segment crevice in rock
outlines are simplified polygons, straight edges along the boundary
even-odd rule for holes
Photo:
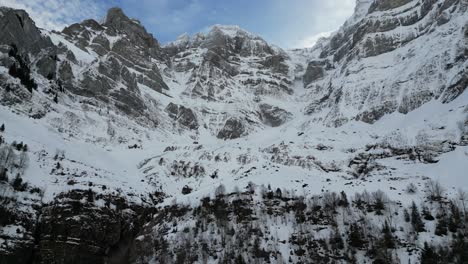
[[[21,25],[21,28],[25,29],[24,28],[24,22],[22,18],[21,18],[17,13],[16,16],[18,19]]]

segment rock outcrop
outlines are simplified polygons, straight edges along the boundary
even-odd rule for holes
[[[128,18],[120,8],[113,8],[108,11],[105,21],[101,24],[93,20],[86,20],[80,23],[72,25],[64,29],[62,33],[68,41],[74,43],[86,53],[95,52],[98,56],[88,67],[80,79],[68,87],[75,94],[96,99],[108,103],[113,101],[116,108],[127,115],[135,117],[144,117],[152,122],[146,123],[157,125],[154,115],[148,107],[148,103],[144,98],[141,88],[143,86],[160,93],[168,89],[155,62],[164,58],[160,45],[154,37],[146,31],[139,21]],[[68,61],[61,66],[62,72],[69,72],[69,64],[74,62]],[[67,74],[68,79],[64,80],[65,83],[73,83],[72,74]]]
[[[172,119],[176,121],[180,124],[191,129],[198,129],[199,125],[196,116],[191,109],[187,108],[183,106],[174,104],[175,103],[170,103],[166,108],[165,110]]]
[[[220,140],[221,139],[227,140],[240,138],[246,131],[245,130],[245,126],[243,122],[239,119],[237,118],[229,118],[226,122],[223,128],[218,132],[217,136]]]
[[[24,10],[16,10],[4,7],[0,7],[0,28],[2,29],[0,33],[0,55],[0,65],[9,70],[7,74],[19,80],[21,85],[15,82],[8,82],[5,86],[7,85],[9,92],[2,95],[3,103],[12,104],[29,99],[29,94],[25,92],[26,88],[30,93],[37,88],[37,83],[34,79],[32,69],[36,68],[38,73],[45,79],[52,80],[56,78],[57,56],[57,49],[49,37],[43,35],[34,22]],[[6,79],[1,82],[6,84]]]
[[[260,110],[261,118],[264,124],[273,127],[277,127],[282,125],[288,121],[292,119],[292,114],[281,108],[267,104],[262,104],[259,106]]]

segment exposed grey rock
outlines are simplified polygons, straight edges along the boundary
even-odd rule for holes
[[[202,64],[206,67],[215,67],[221,70],[226,73],[230,76],[235,76],[239,73],[237,69],[233,66],[221,55],[224,52],[221,50],[209,50],[204,56],[204,60]]]
[[[276,106],[272,106],[267,104],[262,104],[258,107],[260,108],[261,118],[264,124],[273,127],[277,127],[282,125],[288,121],[292,118],[292,114],[283,109],[280,108]]]
[[[390,114],[396,110],[396,105],[391,102],[386,102],[382,105],[377,107],[374,107],[359,114],[356,118],[356,120],[361,121],[372,124],[378,120],[386,114]]]
[[[41,211],[40,226],[37,249],[36,258],[41,259],[42,263],[72,263],[76,264],[95,263],[128,263],[128,255],[133,239],[139,231],[146,216],[150,214],[151,210],[130,203],[121,197],[100,195],[90,191],[75,190],[70,192],[58,195],[53,202],[44,206]],[[98,207],[93,204],[94,199],[103,201],[108,206],[104,207]],[[112,210],[110,205],[117,208]]]
[[[289,74],[288,57],[285,52],[271,46],[261,38],[251,33],[245,31],[235,26],[218,26],[213,27],[207,34],[198,34],[192,37],[186,35],[179,37],[177,41],[164,46],[164,50],[171,58],[172,68],[178,72],[191,70],[191,74],[184,94],[210,101],[235,101],[239,98],[232,98],[239,86],[244,89],[254,91],[254,95],[262,95],[278,97],[282,97],[293,93],[291,76]],[[240,70],[246,68],[256,69],[259,73],[254,76],[253,72]],[[200,56],[202,60],[191,61],[192,56]]]
[[[55,77],[56,61],[56,54],[57,50],[49,38],[42,35],[40,31],[36,26],[34,22],[24,10],[17,10],[1,6],[0,11],[2,14],[0,17],[0,45],[10,46],[13,45],[17,48],[19,54],[29,63],[29,55],[35,57],[37,61],[38,72],[45,77]]]
[[[151,88],[156,91],[161,92],[168,89],[161,76],[159,70],[152,60],[157,59],[157,60],[164,59],[164,55],[156,39],[136,20],[128,18],[120,8],[113,8],[108,11],[105,22],[102,25],[92,20],[86,20],[81,23],[72,25],[63,30],[62,32],[84,49],[89,47],[101,56],[107,55],[113,64],[117,60],[123,65],[129,68],[133,68],[141,74],[136,77],[137,81]],[[109,40],[107,36],[114,36],[116,39],[111,48]],[[108,77],[114,79],[119,77],[115,71],[113,75]],[[93,43],[90,43],[92,34],[97,35],[93,39]]]
[[[120,8],[111,8],[108,12],[103,26],[107,27],[106,33],[110,35],[116,34],[125,33],[126,37],[118,40],[113,49],[122,56],[126,57],[132,60],[132,62],[139,63],[138,60],[142,58],[146,58],[149,56],[155,58],[163,59],[163,55],[158,41],[149,33],[145,29],[138,20],[128,18]],[[136,51],[134,47],[138,47]],[[123,42],[122,45],[118,43]]]
[[[73,82],[74,76],[71,66],[69,62],[65,62],[61,64],[59,70],[59,79],[63,82],[69,84],[70,84]]]
[[[43,57],[37,61],[36,65],[38,69],[38,73],[45,77],[49,79],[55,79],[56,75],[57,62],[56,59],[49,57]]]
[[[226,140],[230,140],[240,138],[246,131],[245,132],[245,127],[242,121],[237,118],[232,117],[227,120],[223,128],[218,132],[217,137],[217,138]]]
[[[466,68],[463,64],[467,57],[468,42],[459,41],[451,42],[438,28],[447,27],[443,31],[453,35],[452,39],[458,39],[465,29],[459,27],[457,18],[463,18],[468,9],[467,5],[457,1],[449,0],[438,3],[434,0],[422,1],[418,4],[409,4],[408,0],[394,1],[379,0],[372,2],[366,1],[370,7],[369,13],[364,10],[361,17],[349,21],[324,44],[319,59],[332,62],[333,70],[313,61],[308,67],[304,76],[304,83],[315,97],[305,111],[312,115],[325,111],[327,112],[316,119],[333,126],[341,125],[351,120],[359,120],[369,123],[373,123],[385,115],[396,111],[405,114],[434,99],[447,103],[455,99],[466,90]],[[447,48],[447,53],[441,53],[436,44],[428,41],[431,37],[443,40]],[[417,42],[425,38],[428,43],[424,50],[432,50],[424,56],[420,56],[424,51],[418,48]],[[393,73],[394,77],[387,77],[384,68]],[[378,68],[373,58],[379,56]],[[398,34],[394,34],[399,28],[403,29]],[[408,8],[398,8],[407,4]],[[458,55],[451,56],[452,51]],[[398,68],[401,74],[396,73]]]
[[[273,72],[282,74],[287,75],[289,71],[289,67],[284,63],[286,59],[285,57],[279,54],[277,55],[273,55],[268,57],[263,61],[260,63],[263,65],[267,68],[272,69]]]
[[[15,44],[21,54],[26,54],[30,53],[33,55],[37,55],[45,50],[49,50],[53,51],[54,46],[50,39],[42,35],[40,31],[36,26],[34,22],[24,10],[17,10],[5,7],[1,7],[0,10],[3,13],[0,17],[0,39],[0,44],[7,45]]]
[[[68,40],[74,43],[86,52],[93,51],[100,56],[93,66],[98,70],[90,70],[82,73],[81,81],[75,84],[68,82],[73,73],[67,64],[62,65],[59,71],[67,89],[77,95],[100,101],[106,104],[111,103],[123,114],[129,115],[147,125],[154,127],[158,123],[154,113],[150,112],[148,105],[152,103],[144,99],[138,84],[144,85],[157,92],[164,93],[168,88],[162,77],[155,61],[165,60],[165,56],[157,40],[136,20],[128,18],[120,8],[111,8],[102,24],[92,20],[86,20],[80,23],[74,24],[64,29],[62,33]],[[69,62],[77,64],[76,58],[72,58]]]
[[[107,78],[102,77],[98,76],[93,76],[89,73],[85,74],[83,79],[77,87],[73,86],[72,92],[78,95],[94,98],[98,100],[102,100],[103,102],[108,103],[109,101],[108,95],[109,91],[114,87],[109,83]]]
[[[142,98],[138,94],[131,91],[127,89],[122,88],[118,90],[113,90],[110,95],[115,101],[114,103],[117,108],[126,114],[133,117],[142,117],[146,115],[147,106],[145,104]],[[151,127],[155,127],[157,124],[151,123],[152,119],[149,119],[147,124]]]
[[[369,12],[379,11],[383,11],[393,9],[404,5],[412,1],[413,0],[376,0],[371,6]]]
[[[313,61],[308,64],[308,65],[305,73],[303,79],[304,86],[308,86],[311,83],[324,77],[325,75],[325,65],[326,63],[322,61]]]
[[[171,118],[175,120],[180,124],[188,128],[193,130],[198,129],[199,125],[196,116],[191,109],[187,108],[183,106],[172,103],[170,103],[166,108],[165,110]]]
[[[214,26],[210,32],[209,32],[204,40],[201,45],[202,48],[213,49],[221,48],[227,53],[225,54],[231,53],[238,54],[243,57],[255,55],[260,55],[264,54],[273,55],[274,53],[272,48],[262,39],[256,36],[249,35],[251,33],[246,32],[241,29],[234,26]],[[225,31],[235,31],[235,35],[230,35],[225,33]]]

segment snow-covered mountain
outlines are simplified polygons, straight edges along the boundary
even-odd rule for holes
[[[358,1],[357,12],[337,33],[332,36],[324,46],[319,57],[312,59],[308,66],[304,84],[314,91],[316,98],[308,105],[307,113],[316,116],[315,120],[334,126],[339,126],[351,120],[360,120],[367,123],[372,123],[389,113],[397,112],[405,114],[434,99],[447,103],[453,100],[463,93],[467,84],[467,63],[466,44],[467,24],[466,14],[468,8],[465,1]],[[362,9],[368,10],[367,15],[362,16]]]
[[[101,22],[88,20],[68,26],[61,32],[39,29],[24,11],[0,7],[0,126],[0,186],[0,263],[366,263],[418,263],[439,258],[452,263],[464,263],[468,246],[466,212],[468,176],[468,3],[464,0],[357,0],[355,13],[339,30],[310,49],[284,50],[237,26],[215,25],[205,33],[180,36],[176,41],[162,46],[137,20],[129,18],[118,8],[112,8]]]

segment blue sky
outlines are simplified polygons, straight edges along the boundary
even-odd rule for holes
[[[51,29],[60,29],[69,24],[80,21],[86,18],[93,18],[98,20],[104,16],[108,8],[115,6],[121,7],[128,16],[139,19],[147,29],[162,43],[174,40],[183,33],[193,34],[202,31],[206,31],[212,24],[219,24],[238,25],[245,29],[261,36],[272,43],[284,48],[294,48],[310,46],[316,41],[317,37],[337,29],[352,14],[356,0],[209,0],[0,0],[0,5],[4,5],[27,10],[40,27]]]

